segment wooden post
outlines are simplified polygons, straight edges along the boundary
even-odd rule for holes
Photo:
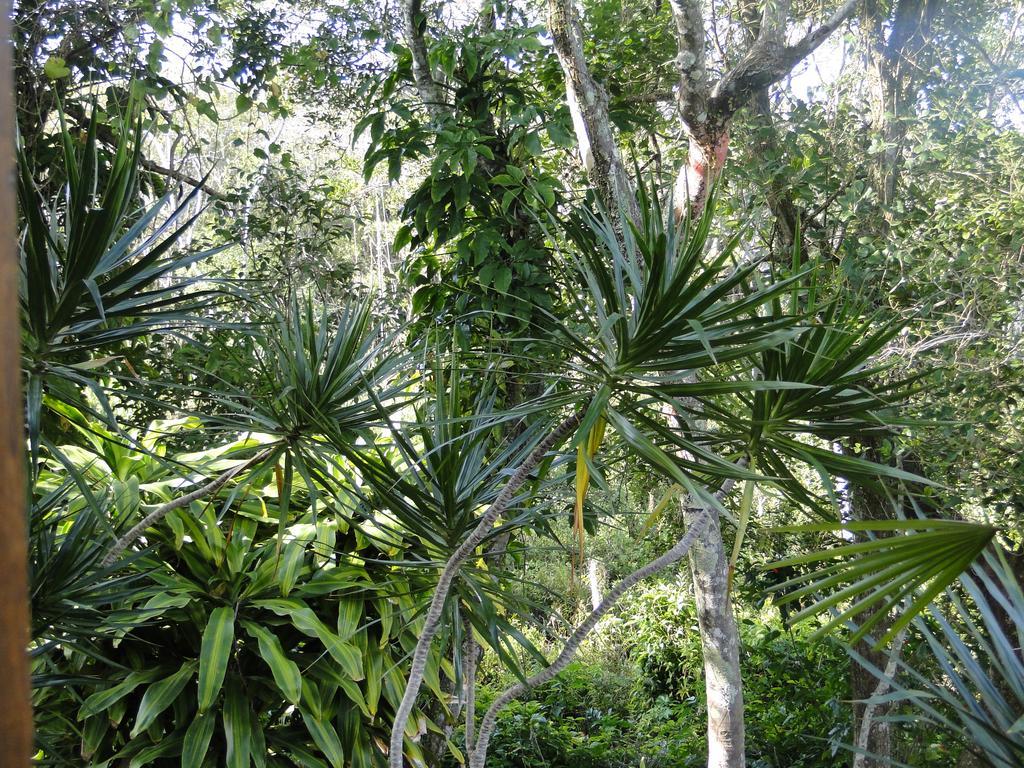
[[[27,573],[27,530],[25,514],[24,442],[22,402],[20,388],[20,339],[18,309],[18,260],[14,179],[14,108],[11,48],[11,0],[0,0],[0,765],[4,768],[27,768],[31,762],[33,737],[28,665],[29,615]]]

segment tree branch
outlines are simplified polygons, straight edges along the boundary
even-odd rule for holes
[[[511,503],[514,495],[546,454],[577,428],[584,415],[580,412],[565,419],[546,436],[517,469],[494,501],[478,522],[476,527],[451,556],[442,571],[424,621],[424,625],[414,651],[409,676],[401,703],[396,712],[390,740],[389,768],[403,768],[404,733],[424,677],[431,644],[439,628],[445,603],[456,575]]]
[[[184,183],[201,190],[211,197],[216,199],[228,201],[233,199],[231,195],[222,192],[210,186],[206,181],[198,179],[180,171],[162,166],[155,162],[145,158],[140,158],[140,166],[153,173]]]
[[[140,157],[140,166],[148,171],[189,185],[195,188],[200,189],[211,197],[221,200],[232,200],[231,196],[215,189],[206,182],[174,169],[166,168],[147,158]],[[89,125],[90,119],[82,105],[69,100],[64,106],[64,113],[75,121],[78,126],[84,128]],[[99,123],[96,128],[97,132],[97,138],[108,147],[116,147],[118,143],[118,138],[111,127],[107,124]]]
[[[757,91],[771,85],[781,79],[825,41],[837,28],[853,15],[861,0],[847,0],[825,22],[791,46],[780,45],[776,36],[767,36],[764,32],[739,63],[722,77],[713,89],[708,108],[708,119],[712,128],[725,126],[738,110],[747,103]]]

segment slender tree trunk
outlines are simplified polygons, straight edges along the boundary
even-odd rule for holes
[[[604,590],[606,578],[606,573],[603,565],[597,560],[593,558],[589,558],[588,563],[588,581],[591,598],[591,606],[593,610],[599,606],[603,599]]]
[[[29,617],[28,577],[24,479],[25,454],[20,385],[20,336],[18,318],[18,270],[14,183],[14,104],[9,41],[10,31],[10,4],[0,0],[0,164],[0,416],[0,485],[4,490],[4,499],[0,503],[0,520],[3,530],[0,545],[0,670],[4,684],[0,690],[0,764],[25,768],[30,764],[33,738],[28,659]]]
[[[619,214],[638,222],[639,217],[633,185],[625,168],[608,115],[608,97],[602,85],[593,78],[583,54],[582,32],[572,0],[548,0],[548,26],[565,80],[566,98],[578,143],[581,160],[602,205],[614,216]]]
[[[876,761],[868,755],[872,751],[872,742],[889,750],[886,754],[892,754],[892,735],[890,723],[877,720],[880,710],[888,711],[888,707],[881,703],[869,702],[861,705],[859,729],[854,733],[856,752],[853,761],[853,768],[866,768]],[[880,668],[886,677],[875,680],[875,686],[872,692],[872,697],[881,697],[888,693],[890,687],[888,681],[896,674],[902,647],[906,639],[907,629],[903,628],[897,635],[888,653],[884,668]]]
[[[779,249],[775,249],[776,236],[772,237],[772,248],[773,256],[777,261],[785,263],[791,253],[799,223],[799,215],[789,186],[773,165],[765,170],[768,178],[764,193],[769,208],[775,219],[775,227]],[[772,113],[769,90],[765,87],[755,95],[753,104],[758,126],[761,134],[757,143],[757,149],[761,156],[770,161],[778,160],[781,152]]]
[[[600,603],[576,629],[567,641],[558,657],[548,666],[529,678],[513,685],[500,694],[492,703],[480,724],[480,729],[470,768],[485,768],[489,740],[496,726],[498,713],[511,701],[530,690],[554,678],[571,662],[585,639],[617,601],[636,584],[680,560],[705,532],[704,527],[716,517],[713,508],[703,506],[689,511],[691,523],[676,544],[665,553],[629,574],[610,589]],[[714,495],[720,503],[728,494],[735,483],[729,478]]]
[[[889,713],[889,706],[881,703],[870,708],[863,702],[875,695],[879,681],[873,672],[851,658],[850,673],[850,687],[853,704],[853,738],[859,749],[879,757],[853,756],[853,763],[856,768],[882,768],[889,765],[889,759],[894,756],[892,734],[890,724],[878,720]],[[864,486],[850,485],[850,515],[856,521],[875,520],[887,520],[893,517],[889,502],[884,496]],[[855,645],[856,652],[876,669],[885,670],[891,656],[884,648],[875,650],[871,639],[864,639]],[[861,442],[869,445],[867,458],[876,461],[880,460],[877,450],[877,438],[862,437]],[[875,638],[885,634],[892,625],[892,620],[886,616],[872,631]]]
[[[896,0],[888,6],[874,0],[865,0],[861,19],[866,55],[866,74],[871,88],[870,97],[871,129],[882,148],[873,158],[871,178],[879,204],[878,227],[883,236],[889,229],[904,161],[906,115],[911,111],[916,82],[907,57],[913,53],[920,67],[928,59],[925,52],[927,30],[942,4],[933,0]],[[882,704],[870,707],[861,702],[875,695],[879,680],[872,673],[853,660],[850,673],[850,688],[853,701],[853,733],[858,747],[877,757],[854,756],[855,768],[881,768],[897,757],[891,726],[878,720],[889,712],[890,706]],[[885,520],[894,517],[889,500],[871,489],[855,485],[850,487],[850,513],[854,520]],[[878,669],[885,669],[889,656],[885,649],[874,650],[866,639],[856,646],[857,652]],[[868,458],[879,462],[879,439],[865,437],[860,441],[867,446]],[[886,618],[872,631],[876,638],[885,634],[892,625],[892,618]]]
[[[436,120],[441,118],[446,113],[447,103],[440,85],[434,79],[430,67],[428,51],[423,32],[426,26],[422,8],[421,0],[402,0],[402,16],[404,36],[411,53],[413,78],[423,104],[430,116]]]
[[[710,520],[690,551],[689,556],[704,662],[708,718],[708,768],[745,768],[745,736],[743,691],[739,660],[740,648],[739,636],[728,588],[728,556],[722,538],[718,515],[712,509]],[[693,510],[684,504],[683,517],[688,528],[696,522]]]

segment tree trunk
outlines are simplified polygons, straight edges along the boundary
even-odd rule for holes
[[[928,49],[927,40],[932,23],[944,5],[936,0],[895,0],[888,14],[877,0],[865,2],[861,26],[865,35],[866,67],[871,90],[871,125],[881,149],[873,160],[873,181],[887,228],[892,215],[887,209],[895,202],[906,141],[906,117],[912,111],[919,73],[928,70]],[[908,66],[911,56],[915,62]]]
[[[591,605],[592,609],[597,609],[603,599],[606,574],[603,564],[591,557],[588,561],[588,582],[591,598]]]
[[[18,264],[14,180],[14,106],[10,49],[6,43],[10,33],[10,4],[0,0],[0,40],[4,41],[0,54],[0,416],[0,483],[5,490],[5,499],[0,505],[3,533],[0,544],[0,666],[4,684],[0,692],[0,762],[12,766],[28,766],[31,760],[33,732],[29,676],[29,602],[25,502],[23,405],[20,389],[20,336],[18,316]]]
[[[625,168],[608,115],[608,97],[602,85],[592,77],[583,54],[582,31],[571,0],[548,0],[548,25],[566,84],[566,99],[572,119],[582,163],[601,203],[613,217],[620,214],[633,221],[640,221],[632,182]]]
[[[725,165],[729,144],[729,126],[733,115],[756,93],[782,78],[851,16],[859,0],[847,0],[827,20],[791,45],[786,44],[787,1],[768,5],[763,12],[760,36],[739,62],[711,88],[705,64],[705,36],[702,4],[696,0],[671,0],[678,50],[678,105],[689,144],[688,162],[680,171],[674,190],[675,219],[702,215],[711,186]],[[739,636],[728,593],[728,561],[716,513],[711,511],[711,523],[699,536],[690,557],[705,665],[708,712],[708,768],[741,768],[745,767],[742,681],[739,664]],[[612,214],[638,221],[635,194],[612,131],[605,89],[591,75],[583,51],[581,27],[572,0],[548,0],[548,26],[565,79],[566,95],[584,166],[601,202]],[[684,519],[689,526],[693,520],[684,508]]]
[[[890,711],[889,705],[880,704],[872,707],[869,714],[869,721],[865,727],[864,718],[867,707],[864,701],[874,696],[879,680],[872,671],[851,658],[850,675],[850,688],[853,705],[853,738],[859,748],[878,757],[854,756],[853,763],[856,768],[881,768],[890,765],[889,759],[893,756],[893,742],[890,724],[878,721]],[[875,520],[888,520],[894,517],[888,500],[882,495],[864,486],[850,485],[849,492],[851,518],[856,521]],[[854,646],[856,653],[880,671],[885,669],[890,657],[886,649],[873,649],[873,639],[865,638]],[[864,458],[876,461],[881,461],[878,451],[878,439],[864,436],[860,441],[868,446]],[[892,620],[888,616],[875,626],[871,634],[876,638],[885,634],[892,625]],[[864,615],[855,620],[859,622],[868,616]]]
[[[689,556],[704,662],[708,718],[708,768],[745,768],[745,738],[743,694],[739,660],[740,648],[739,636],[728,588],[728,556],[722,538],[718,515],[711,510],[710,521],[690,551]],[[684,504],[683,513],[687,528],[694,523],[694,511]]]
[[[779,263],[784,264],[791,255],[799,224],[799,214],[790,188],[783,179],[774,164],[779,159],[781,152],[771,107],[769,90],[765,87],[755,95],[753,104],[760,135],[757,145],[757,150],[763,158],[773,162],[767,170],[768,179],[764,191],[766,202],[775,219],[776,225],[770,245],[773,257]],[[778,250],[775,249],[776,233],[779,246]]]

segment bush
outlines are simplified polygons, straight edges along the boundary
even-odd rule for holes
[[[605,673],[601,666],[577,663],[569,666],[559,677],[535,691],[531,701],[514,701],[502,711],[488,753],[488,768],[623,768],[636,766],[636,746],[627,703],[630,681]],[[499,685],[483,690],[478,703],[478,714],[482,715],[498,692]],[[458,763],[449,756],[446,768],[454,768]],[[461,749],[464,745],[461,733],[456,741]]]
[[[550,683],[536,690],[530,700],[511,703],[501,714],[489,753],[489,764],[503,768],[620,768],[685,768],[705,765],[707,745],[702,656],[692,597],[677,583],[667,583],[650,587],[628,602],[628,613],[604,625],[603,636],[585,646],[578,661]],[[740,619],[745,687],[748,766],[754,768],[828,768],[845,759],[838,745],[849,740],[848,659],[841,645],[834,641],[811,642],[804,630],[785,631],[776,619],[755,615]],[[499,688],[512,681],[491,673],[477,703],[481,716]]]
[[[848,727],[851,715],[847,702],[848,659],[842,647],[835,641],[812,642],[802,628],[787,632],[775,619],[753,614],[740,619],[746,721],[748,765],[755,768],[833,766],[839,743],[849,740]],[[679,584],[667,583],[648,588],[631,603],[631,611],[619,628],[619,642],[637,665],[632,704],[639,729],[647,732],[648,767],[700,765],[706,756],[706,710],[703,679],[703,662],[693,599]]]

